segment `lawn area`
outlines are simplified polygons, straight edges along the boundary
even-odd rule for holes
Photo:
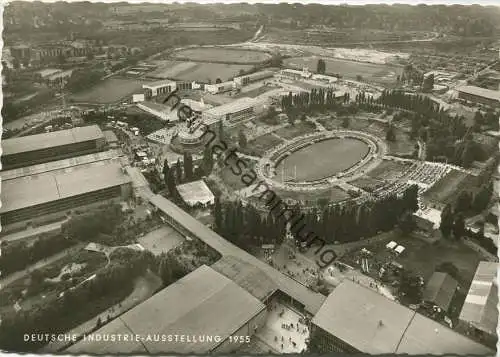
[[[151,251],[155,255],[159,255],[162,253],[166,253],[180,244],[184,241],[184,237],[172,227],[167,225],[148,233],[137,240],[145,249]]]
[[[350,182],[350,184],[351,184],[360,188],[368,191],[373,190],[377,187],[378,187],[384,184],[384,181],[378,180],[368,176],[364,176],[362,177]]]
[[[175,75],[175,79],[190,81],[210,82],[214,83],[218,78],[224,81],[226,81],[239,74],[240,70],[246,71],[250,69],[250,65],[231,64],[215,63],[196,63],[195,65],[188,69],[181,71]]]
[[[367,174],[369,177],[381,180],[385,180],[393,178],[407,170],[411,165],[411,163],[405,163],[397,161],[383,160],[381,164]]]
[[[319,200],[323,200],[325,199],[331,202],[339,202],[347,199],[351,197],[348,193],[341,189],[336,187],[332,187],[325,190],[317,190],[308,192],[292,191],[283,191],[279,189],[275,189],[275,192],[282,198],[289,198],[294,200],[301,201],[306,206],[310,206],[317,205]]]
[[[395,82],[397,78],[402,72],[403,68],[389,65],[360,62],[346,60],[333,58],[324,58],[326,65],[326,74],[339,74],[347,78],[356,79],[356,75],[361,75],[364,79],[373,81],[389,83]],[[301,69],[305,66],[311,69],[316,68],[319,57],[313,56],[308,57],[294,57],[284,60],[284,65],[292,68]]]
[[[316,128],[314,124],[310,122],[295,122],[294,125],[290,125],[275,131],[275,134],[285,139],[292,139],[296,137],[315,132]]]
[[[347,138],[333,138],[335,139],[326,140],[307,146],[293,152],[279,163],[276,168],[278,175],[277,179],[281,179],[279,173],[284,172],[284,180],[291,179],[299,181],[314,181],[333,176],[350,168],[368,154],[369,148],[367,144],[360,140]]]
[[[424,198],[436,202],[440,202],[444,204],[453,202],[461,191],[475,186],[476,179],[471,175],[455,170],[451,170],[446,176],[442,178],[434,185],[429,190],[424,193]]]
[[[238,95],[232,97],[235,99],[243,97],[247,97],[254,98],[269,91],[280,88],[281,87],[268,85],[264,85],[257,88],[249,90],[249,91],[239,93]]]
[[[248,147],[240,151],[246,154],[254,156],[261,156],[268,150],[284,142],[274,135],[270,134],[266,134],[261,136],[256,139],[249,142]]]
[[[116,102],[135,93],[142,93],[142,84],[146,82],[143,81],[132,79],[111,78],[103,81],[89,89],[71,95],[70,100],[77,102],[87,103],[108,104]]]
[[[395,128],[396,141],[392,142],[387,142],[389,149],[389,154],[395,155],[399,154],[400,155],[411,155],[415,149],[416,142],[410,139],[408,134],[400,129]]]
[[[231,171],[231,167],[235,167],[233,168],[236,169],[235,160],[230,160],[227,165],[221,170],[220,175],[225,184],[235,191],[248,187],[241,180],[241,175],[236,175]],[[248,170],[255,167],[256,162],[252,160],[244,160],[248,166]]]
[[[270,58],[270,54],[260,51],[223,48],[212,47],[214,48],[193,48],[180,50],[172,54],[172,58],[189,59],[193,61],[214,62],[227,62],[247,64],[245,63],[254,64],[262,62]]]

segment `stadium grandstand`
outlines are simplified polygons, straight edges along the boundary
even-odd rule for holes
[[[2,182],[2,204],[0,211],[2,226],[14,224],[32,223],[65,216],[68,210],[105,201],[120,200],[128,197],[132,193],[131,181],[122,165],[119,158],[96,161],[78,165],[67,161],[59,163],[62,168],[55,170],[44,170],[39,167],[33,168],[31,172],[40,172],[26,176],[19,174],[11,174],[11,178]]]
[[[8,139],[2,141],[2,169],[6,170],[28,166],[97,152],[104,150],[106,145],[105,135],[96,124],[91,126],[77,127],[71,129],[52,132]]]
[[[118,343],[110,341],[92,341],[92,334],[82,341],[65,350],[70,353],[101,354],[121,354],[192,353],[228,353],[243,345],[232,340],[232,336],[251,336],[264,325],[267,315],[266,306],[256,298],[228,278],[208,266],[204,265],[164,289],[152,297],[96,331],[94,336],[116,335],[165,336],[165,342],[161,339],[144,339]]]
[[[314,334],[323,348],[329,352],[341,352],[377,354],[389,353],[394,354],[407,354],[411,355],[420,354],[440,355],[447,354],[474,355],[494,355],[494,351],[460,334],[441,324],[419,314],[415,311],[388,299],[375,291],[345,279],[329,296],[312,321]]]

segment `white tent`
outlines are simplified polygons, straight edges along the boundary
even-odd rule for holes
[[[405,247],[400,245],[399,245],[394,249],[396,253],[401,254],[405,249]]]
[[[397,245],[397,243],[393,241],[389,242],[386,246],[386,248],[391,249],[391,250],[395,248]]]

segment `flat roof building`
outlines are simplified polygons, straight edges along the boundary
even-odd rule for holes
[[[251,83],[257,81],[273,77],[275,73],[272,71],[268,70],[264,70],[246,75],[235,77],[233,80],[236,85],[241,87]]]
[[[458,89],[458,98],[464,100],[475,103],[478,103],[493,107],[500,107],[500,91],[487,89],[474,86],[464,86],[459,88]]]
[[[155,97],[162,94],[167,94],[175,90],[176,88],[176,83],[175,81],[167,80],[158,80],[160,81],[149,82],[151,83],[143,84],[143,86],[144,94],[146,99],[148,98]]]
[[[179,194],[185,203],[192,207],[198,204],[207,205],[213,205],[215,197],[211,191],[203,180],[194,181],[176,186]]]
[[[323,347],[329,352],[359,352],[371,354],[449,354],[472,355],[493,355],[494,351],[457,333],[441,324],[419,314],[414,311],[391,300],[373,290],[345,279],[328,297],[312,321]]]
[[[166,336],[165,340],[150,340],[144,339],[127,343],[105,342],[90,341],[91,335],[66,350],[69,353],[114,354],[137,353],[147,354],[164,353],[227,353],[238,348],[242,345],[229,340],[229,336],[250,336],[265,323],[267,315],[266,306],[256,298],[228,278],[208,266],[204,265],[164,289],[95,332],[95,335],[121,334],[126,335],[133,334],[143,336]]]
[[[8,139],[2,141],[2,169],[6,170],[16,168],[28,166],[71,157],[93,153],[103,150],[106,142],[104,135],[97,125],[90,125],[92,126],[76,127],[71,129]]]
[[[234,101],[206,110],[202,113],[202,117],[205,123],[209,123],[208,125],[215,122],[222,121],[226,125],[231,126],[253,118],[255,114],[254,109],[258,102],[255,99],[247,97],[243,97]]]
[[[496,331],[498,323],[498,285],[496,280],[497,276],[498,262],[492,262],[482,261],[479,264],[462,308],[459,319],[477,329],[491,336],[496,336]]]
[[[25,221],[33,221],[41,217],[73,209],[78,207],[118,198],[123,198],[131,194],[131,180],[126,174],[120,162],[112,160],[104,160],[86,164],[68,167],[53,171],[49,171],[33,175],[14,178],[2,182],[2,204],[0,211],[2,225],[7,225]]]
[[[225,92],[233,90],[235,83],[232,81],[225,81],[227,82],[223,82],[214,84],[208,84],[204,86],[205,91],[212,94],[216,94]]]

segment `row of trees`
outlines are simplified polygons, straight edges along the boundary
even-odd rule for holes
[[[349,203],[342,205],[329,206],[322,209],[306,210],[302,209],[299,204],[293,206],[293,222],[303,215],[303,219],[298,226],[304,225],[305,230],[298,230],[296,237],[299,241],[309,233],[315,233],[326,242],[331,243],[337,241],[343,243],[354,241],[375,235],[381,231],[388,231],[399,225],[403,231],[408,232],[414,228],[410,214],[418,209],[417,198],[418,186],[411,186],[399,198],[392,194],[384,198],[359,205]],[[248,249],[253,246],[265,243],[280,243],[285,234],[286,218],[280,214],[280,209],[272,210],[265,216],[251,205],[244,206],[239,201],[222,204],[217,198],[214,208],[215,225],[217,232],[241,248]]]

